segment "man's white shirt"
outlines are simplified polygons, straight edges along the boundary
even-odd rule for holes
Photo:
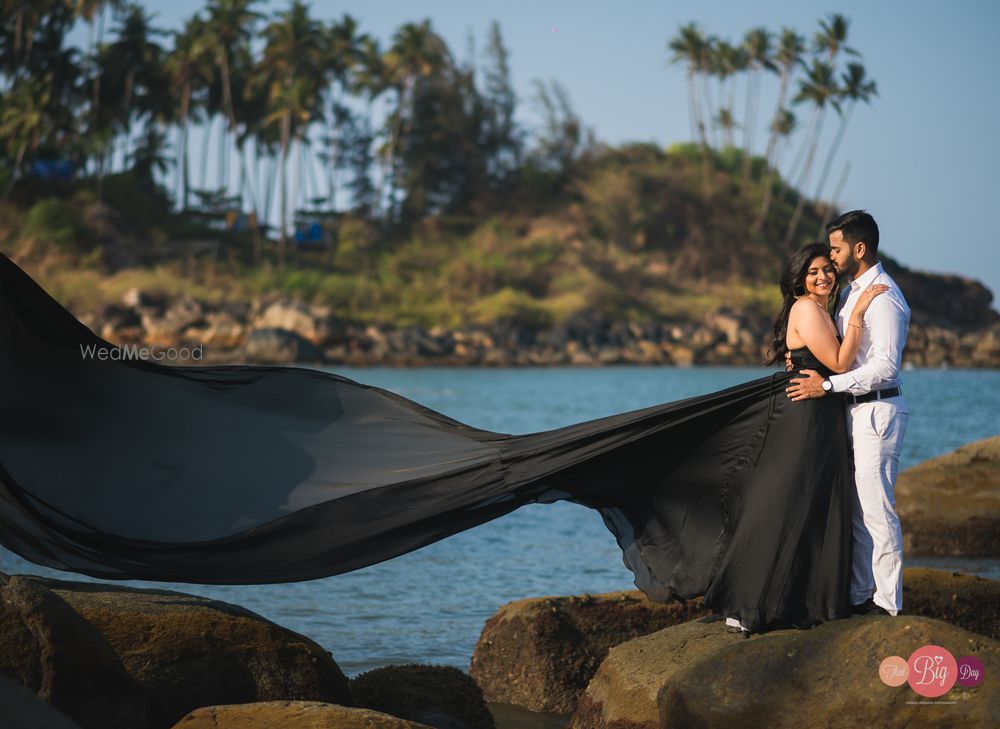
[[[885,284],[891,288],[874,299],[863,316],[864,324],[854,368],[847,372],[829,377],[834,392],[848,392],[859,396],[872,391],[901,385],[900,371],[902,355],[906,341],[911,312],[901,291],[879,262],[855,280],[841,293],[841,301],[836,318],[837,327],[843,338],[852,312],[864,288],[873,284]]]

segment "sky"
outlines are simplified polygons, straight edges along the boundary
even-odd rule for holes
[[[498,20],[510,56],[511,76],[521,102],[517,118],[529,127],[540,122],[531,100],[534,79],[556,79],[566,88],[575,110],[601,141],[613,144],[636,141],[668,145],[691,139],[684,65],[670,63],[666,44],[681,25],[694,21],[706,32],[736,42],[752,27],[763,26],[775,32],[786,26],[811,39],[821,19],[838,12],[850,20],[848,44],[861,52],[867,74],[877,82],[879,97],[855,109],[827,187],[830,196],[847,160],[851,169],[838,202],[842,209],[866,208],[880,224],[881,249],[910,268],[975,277],[1000,296],[1000,239],[989,212],[1000,203],[1000,45],[995,42],[1000,23],[1000,3],[993,0],[881,0],[814,2],[810,0],[680,0],[600,2],[550,0],[487,2],[388,0],[314,0],[311,13],[325,22],[349,13],[386,47],[400,24],[428,19],[460,61],[467,58],[471,32],[481,55],[491,21]],[[157,26],[173,30],[206,4],[201,0],[145,0]],[[777,96],[777,76],[770,75],[761,85],[757,128],[773,110]],[[838,124],[828,118],[819,150],[823,159]],[[280,0],[261,5],[270,14],[288,5]],[[742,117],[744,88],[738,85],[736,115]],[[796,110],[803,128],[809,126],[806,105]],[[763,132],[756,132],[756,150],[763,149]]]

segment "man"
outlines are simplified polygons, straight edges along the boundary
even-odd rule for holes
[[[909,411],[901,392],[900,367],[911,312],[897,284],[886,274],[877,256],[879,233],[875,220],[866,211],[856,210],[841,215],[827,226],[832,261],[838,272],[852,282],[841,292],[835,321],[842,337],[861,291],[870,284],[885,284],[891,288],[874,300],[864,315],[860,344],[853,370],[825,379],[813,370],[802,370],[803,377],[792,380],[787,392],[792,401],[839,394],[846,399],[848,432],[854,455],[856,491],[853,519],[853,552],[851,598],[854,614],[876,613],[896,615],[902,611],[902,533],[895,509],[894,488]]]

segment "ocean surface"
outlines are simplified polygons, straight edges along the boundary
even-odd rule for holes
[[[466,671],[484,622],[504,603],[526,597],[594,593],[635,588],[616,542],[596,512],[573,503],[531,504],[506,516],[402,556],[353,573],[300,583],[256,586],[228,586],[122,581],[111,584],[170,589],[236,603],[314,640],[327,648],[348,676],[388,664],[427,663],[450,665]],[[467,368],[328,368],[351,379],[389,389],[471,425],[507,433],[534,432],[714,391],[768,374],[764,368],[606,367],[485,369]],[[1000,371],[945,370],[906,370],[903,387],[911,413],[902,456],[903,469],[1000,431]],[[35,565],[0,547],[0,571],[93,582],[100,580]],[[1000,579],[1000,560],[912,559],[905,564],[935,566]]]

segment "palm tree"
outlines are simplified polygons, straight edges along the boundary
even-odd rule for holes
[[[778,138],[779,118],[785,111],[785,101],[788,85],[795,67],[803,64],[803,55],[805,51],[804,39],[793,30],[785,28],[782,33],[774,59],[777,63],[780,74],[778,101],[775,112],[772,118],[771,132],[765,154],[766,164],[770,167],[777,167],[772,162],[771,157]]]
[[[366,127],[370,129],[372,125],[372,109],[374,100],[389,89],[388,76],[384,61],[385,57],[379,46],[377,39],[367,36],[362,37],[359,49],[360,60],[350,77],[349,90],[352,94],[366,97],[366,112],[365,117]],[[378,212],[379,198],[377,194],[372,194],[369,215],[374,218]]]
[[[208,0],[207,15],[196,54],[207,54],[218,68],[221,91],[221,109],[227,121],[228,131],[234,137],[237,133],[238,124],[233,97],[233,59],[241,48],[246,48],[253,37],[256,24],[263,16],[252,9],[261,0]],[[245,173],[245,155],[239,154],[241,175]],[[220,185],[225,171],[220,170]],[[223,135],[223,144],[221,149],[225,149],[225,135]]]
[[[811,102],[815,110],[810,130],[806,137],[808,151],[803,169],[796,185],[798,192],[798,201],[787,231],[785,241],[786,248],[791,243],[805,204],[805,197],[802,191],[807,184],[827,104],[831,105],[839,112],[838,90],[836,86],[832,67],[827,63],[814,58],[812,67],[809,69],[807,79],[800,81],[800,91],[792,103]]]
[[[406,23],[394,34],[393,43],[385,55],[384,62],[387,84],[396,91],[397,104],[389,119],[389,139],[385,155],[385,173],[380,181],[380,189],[386,180],[391,178],[390,201],[390,213],[394,208],[394,191],[397,186],[400,173],[396,160],[398,147],[412,123],[415,88],[420,79],[434,76],[447,66],[452,65],[452,59],[445,43],[431,28],[430,20],[426,19],[419,24]],[[379,190],[378,200],[382,199],[383,189]]]
[[[856,56],[860,53],[846,45],[849,22],[845,17],[839,14],[830,14],[827,20],[820,22],[820,29],[814,37],[814,49],[816,53],[827,53],[827,62],[832,63],[840,51],[850,55]]]
[[[847,67],[847,71],[842,74],[843,85],[840,91],[841,99],[845,99],[849,102],[846,111],[841,116],[841,122],[828,154],[816,189],[815,198],[819,199],[825,186],[826,181],[832,166],[833,160],[839,148],[852,112],[858,101],[862,101],[867,104],[872,96],[877,96],[876,82],[866,79],[865,67],[859,63],[850,63]]]
[[[49,108],[52,90],[51,77],[39,78],[20,78],[4,97],[3,104],[0,108],[0,138],[6,141],[8,155],[14,156],[14,163],[9,180],[1,201],[6,202],[14,185],[19,178],[22,165],[27,152],[36,148],[44,137],[50,132],[54,125]]]
[[[7,59],[11,69],[28,68],[37,30],[46,17],[53,15],[56,11],[63,11],[67,9],[66,0],[3,0],[0,9],[4,17],[14,17],[14,36],[11,51],[11,57]]]
[[[324,32],[321,24],[309,16],[308,6],[300,0],[293,0],[289,8],[280,14],[264,29],[265,45],[258,71],[258,83],[266,84],[270,112],[263,121],[264,125],[278,125],[280,132],[281,160],[281,234],[279,252],[279,266],[284,267],[287,248],[287,165],[288,149],[293,136],[301,143],[307,135],[309,123],[320,115],[321,88],[326,84],[323,71],[324,49]]]
[[[171,161],[166,150],[166,135],[154,124],[148,124],[143,135],[139,139],[134,149],[128,157],[132,172],[139,184],[151,188],[155,185],[155,177],[157,173],[164,174],[169,168]]]
[[[771,58],[771,34],[766,28],[758,27],[747,32],[744,38],[743,45],[750,74],[750,78],[747,85],[746,108],[746,114],[744,126],[744,154],[742,175],[744,180],[748,180],[750,175],[753,140],[753,134],[756,116],[756,101],[759,96],[759,86],[760,68],[772,70],[776,68]]]
[[[342,97],[349,93],[350,75],[362,62],[362,43],[366,36],[358,32],[358,23],[352,16],[345,14],[340,21],[335,21],[327,28],[323,62],[324,72],[332,80],[325,93],[324,106],[330,110],[326,115],[327,127],[324,142],[329,149],[321,157],[327,172],[328,206],[332,210],[335,204],[337,162],[339,155],[338,145],[339,139],[335,125],[340,111]]]
[[[126,0],[71,0],[75,17],[84,19],[88,26],[88,39],[87,58],[90,65],[91,83],[90,135],[98,141],[102,135],[96,133],[100,123],[102,70],[103,66],[98,56],[99,49],[102,48],[106,10],[110,9],[116,19],[125,8]],[[98,144],[98,163],[96,167],[98,199],[102,199],[103,157],[108,151]]]
[[[679,29],[676,37],[667,42],[667,48],[673,52],[671,62],[685,62],[687,66],[687,78],[690,120],[692,125],[692,136],[698,136],[703,147],[707,147],[706,127],[702,113],[697,91],[697,83],[699,74],[705,73],[708,68],[710,45],[704,35],[693,22]]]
[[[760,211],[752,227],[755,231],[760,230],[769,212],[774,186],[777,180],[777,171],[779,164],[779,146],[776,142],[772,147],[773,161],[774,165],[764,177],[765,182]],[[795,129],[797,121],[795,116],[790,110],[781,109],[776,115],[772,123],[771,134],[776,140],[788,140]]]
[[[165,69],[173,88],[178,90],[180,101],[178,113],[179,135],[177,169],[179,193],[178,199],[181,210],[188,210],[189,179],[188,150],[188,130],[191,114],[192,96],[196,89],[206,83],[211,71],[199,40],[204,28],[204,20],[197,14],[186,21],[183,30],[174,33],[174,48],[165,60]]]
[[[741,126],[737,122],[730,109],[726,107],[722,107],[714,120],[715,124],[723,131],[723,138],[727,146],[732,146],[733,135],[732,130]]]
[[[720,40],[715,45],[714,50],[710,57],[714,59],[713,67],[719,80],[719,110],[715,117],[717,124],[723,131],[722,139],[725,146],[733,146],[732,129],[737,126],[733,111],[735,107],[735,89],[734,78],[736,74],[746,69],[748,65],[747,54],[739,47],[735,46],[724,40]],[[728,102],[722,101],[728,89]],[[729,122],[725,125],[721,123],[724,118]]]

